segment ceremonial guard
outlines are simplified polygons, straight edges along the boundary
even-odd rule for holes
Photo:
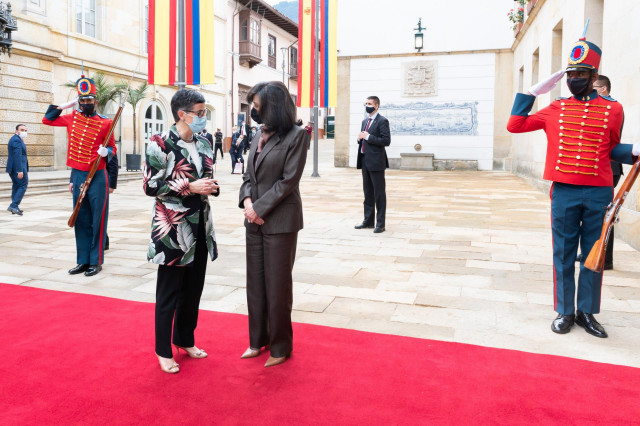
[[[83,75],[76,83],[79,107],[69,114],[61,115],[63,110],[74,105],[76,100],[60,106],[50,105],[42,121],[45,125],[67,127],[68,138],[67,159],[66,166],[71,167],[70,190],[73,195],[74,208],[82,186],[85,182],[93,163],[100,157],[98,169],[94,176],[78,214],[74,229],[75,233],[77,254],[77,266],[69,270],[69,274],[78,274],[83,272],[88,277],[100,272],[102,268],[108,213],[109,184],[106,167],[108,160],[117,153],[113,136],[111,136],[106,148],[102,145],[109,131],[112,120],[97,113],[96,88],[94,81]]]
[[[611,98],[599,96],[593,87],[598,75],[601,50],[583,37],[572,47],[566,72],[568,88],[574,96],[555,100],[548,106],[533,114],[529,115],[537,95],[549,92],[564,75],[566,71],[560,71],[529,89],[529,94],[517,93],[507,128],[512,133],[528,132],[543,129],[547,137],[546,161],[543,178],[553,182],[550,193],[551,201],[554,282],[554,308],[558,314],[551,327],[554,332],[562,334],[569,332],[575,322],[589,333],[600,338],[607,337],[607,333],[594,317],[600,310],[602,274],[586,269],[583,260],[580,264],[577,294],[577,312],[576,305],[575,261],[579,239],[585,258],[600,235],[606,208],[613,198],[613,180],[610,158],[628,164],[633,164],[633,155],[640,154],[640,145],[619,144],[624,115],[622,106]]]

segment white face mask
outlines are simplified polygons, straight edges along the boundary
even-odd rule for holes
[[[23,140],[26,138],[28,133],[26,132],[28,131],[22,131],[24,132],[20,132],[19,135]]]

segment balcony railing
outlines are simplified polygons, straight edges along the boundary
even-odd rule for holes
[[[289,74],[291,79],[297,80],[297,64],[290,64],[289,67]]]
[[[250,41],[239,41],[240,64],[248,64],[250,68],[260,63],[262,60],[260,56],[261,47],[259,44],[253,43]]]

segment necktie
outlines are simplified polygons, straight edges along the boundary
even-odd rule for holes
[[[367,132],[372,121],[372,118],[369,118],[369,119],[366,126],[364,131]],[[366,152],[365,151],[365,143],[363,139],[362,146],[362,153]]]

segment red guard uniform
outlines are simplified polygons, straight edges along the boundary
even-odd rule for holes
[[[77,258],[78,266],[69,273],[78,273],[86,270],[85,275],[92,275],[100,271],[103,260],[108,214],[108,179],[106,165],[109,159],[117,153],[113,135],[109,138],[107,149],[110,155],[101,158],[97,152],[108,134],[112,120],[94,112],[86,114],[78,110],[73,110],[71,114],[61,115],[62,110],[51,104],[42,120],[45,125],[66,127],[68,135],[67,166],[72,168],[70,180],[73,185],[73,202],[74,208],[82,186],[86,180],[93,163],[100,158],[97,171],[92,180],[78,214],[74,229],[76,238]],[[83,76],[76,82],[79,98],[95,98],[95,82]]]
[[[600,309],[602,274],[585,269],[583,260],[581,264],[576,299],[575,262],[579,242],[583,253],[588,254],[600,234],[606,208],[613,198],[613,179],[610,158],[630,165],[633,161],[631,153],[632,145],[619,144],[624,115],[622,106],[611,98],[599,96],[595,90],[590,93],[554,101],[548,106],[529,116],[535,96],[517,93],[507,129],[514,134],[544,129],[547,137],[547,146],[544,179],[552,181],[551,197],[554,279],[554,309],[560,314],[552,326],[553,331],[560,333],[568,332],[576,314],[576,322],[583,326],[585,314],[597,314]],[[583,69],[597,71],[600,59],[600,48],[582,38],[574,46],[569,58],[568,72]],[[585,326],[589,333],[606,338],[606,332],[594,331]],[[569,327],[559,328],[556,323],[560,319]]]

